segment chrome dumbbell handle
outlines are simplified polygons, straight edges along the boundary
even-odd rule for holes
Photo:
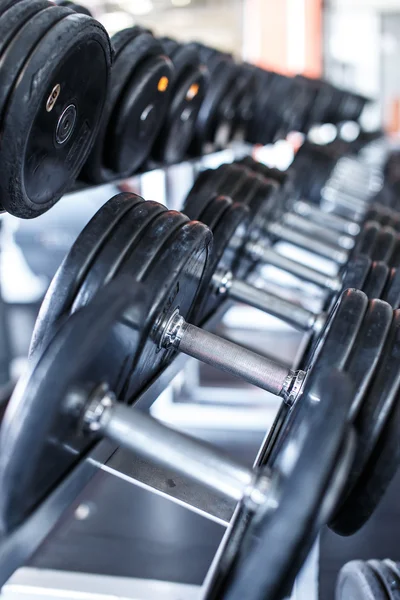
[[[318,223],[324,227],[338,232],[339,233],[349,236],[355,236],[359,234],[360,230],[360,224],[334,214],[326,212],[320,208],[310,203],[303,200],[293,202],[292,210],[294,213]]]
[[[319,239],[332,246],[346,250],[350,250],[354,247],[355,243],[354,237],[344,234],[328,228],[325,225],[317,223],[306,217],[292,212],[283,213],[281,220],[282,224],[300,232]]]
[[[226,273],[217,273],[213,276],[213,285],[219,294],[228,296],[233,300],[244,303],[248,305],[261,310],[282,320],[292,326],[303,331],[320,330],[324,320],[323,316],[314,313],[301,306],[284,299],[263,289],[259,289],[252,285],[240,280],[234,278],[230,272]]]
[[[236,376],[256,386],[284,399],[289,404],[293,403],[293,395],[297,396],[299,384],[305,378],[302,371],[296,372],[241,346],[186,322],[177,309],[160,328],[160,334],[159,346],[165,348],[175,348],[182,352],[218,369]]]
[[[335,292],[340,291],[342,286],[341,281],[339,277],[331,277],[321,272],[306,266],[296,261],[290,259],[277,252],[272,247],[265,247],[260,244],[250,243],[246,247],[246,251],[252,259],[266,265],[273,266],[297,277],[302,280],[316,285],[322,288]]]
[[[217,495],[239,502],[245,495],[254,496],[256,491],[259,497],[268,487],[265,476],[261,486],[261,481],[252,470],[241,465],[206,444],[161,423],[152,417],[138,410],[117,402],[113,393],[109,391],[105,385],[101,385],[88,397],[81,421],[84,431],[95,432],[125,448],[136,456],[146,460],[148,464],[170,469],[211,490]]]

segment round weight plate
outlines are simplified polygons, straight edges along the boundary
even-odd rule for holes
[[[300,368],[306,371],[307,375],[303,384],[301,394],[289,412],[286,406],[277,414],[276,422],[272,425],[271,432],[259,454],[260,464],[268,464],[279,449],[279,445],[290,430],[292,421],[295,417],[297,410],[301,407],[302,397],[314,384],[314,377],[326,369],[344,370],[362,324],[368,305],[368,300],[364,293],[358,290],[351,289],[343,292],[336,305],[330,314],[322,332],[302,358]]]
[[[372,256],[376,247],[376,242],[378,235],[381,230],[380,224],[374,221],[368,221],[362,228],[355,245],[353,251],[353,256],[355,253],[360,254],[364,254],[368,256],[373,260]]]
[[[75,3],[69,0],[53,0],[54,2],[60,6],[64,6],[69,8],[73,10],[78,13],[84,14],[88,16],[92,17],[92,15],[90,11],[85,7],[79,4],[75,4]]]
[[[71,307],[71,312],[75,312],[90,301],[104,285],[114,278],[123,262],[125,257],[136,243],[140,243],[148,224],[152,222],[161,212],[166,211],[166,207],[156,202],[138,200],[134,205],[115,226],[110,233],[106,241],[98,251],[91,264],[89,269],[76,294]]]
[[[206,586],[205,599],[253,600],[264,598],[279,600],[290,595],[290,589],[321,527],[326,520],[341,490],[352,453],[352,445],[349,441],[346,415],[349,410],[351,398],[350,385],[337,373],[319,373],[315,385],[303,399],[302,407],[292,425],[290,435],[284,443],[270,470],[263,471],[268,479],[263,501],[252,509],[243,501],[236,513],[225,537],[220,555],[212,577]]]
[[[389,599],[392,600],[400,600],[400,579],[395,571],[383,561],[375,560],[369,560],[368,565],[373,569],[384,585]]]
[[[172,74],[172,65],[168,58],[161,55],[147,58],[134,70],[122,95],[119,99],[107,129],[107,143],[105,147],[104,161],[107,167],[122,177],[128,176],[136,171],[148,156],[164,120],[170,99],[169,84]]]
[[[362,289],[366,281],[372,265],[372,261],[367,255],[361,254],[357,254],[356,256],[352,256],[344,268],[342,283],[342,287],[343,291],[351,288],[358,289]]]
[[[108,35],[99,23],[83,15],[71,14],[57,23],[42,38],[28,58],[8,101],[7,112],[0,138],[0,151],[2,155],[2,176],[0,180],[0,196],[5,209],[19,217],[30,218],[47,211],[63,194],[77,175],[89,151],[100,121],[107,87],[111,56]],[[96,78],[92,77],[94,67],[96,71]]]
[[[78,290],[97,254],[109,238],[113,229],[125,215],[141,198],[135,195],[126,193],[117,195],[107,202],[94,216],[81,233],[60,266],[50,285],[43,302],[35,326],[30,349],[30,357],[36,357],[41,353],[53,336],[59,325],[59,320],[69,312]]]
[[[376,238],[376,242],[369,256],[375,261],[384,261],[391,265],[391,258],[395,249],[396,244],[397,240],[397,235],[395,231],[389,227],[383,227],[379,233]]]
[[[389,265],[390,266],[395,268],[400,267],[400,240],[397,240],[392,254],[390,258]]]
[[[392,268],[384,291],[382,295],[382,299],[389,303],[394,309],[400,308],[400,269]]]
[[[2,492],[0,499],[0,531],[4,534],[21,524],[25,519],[89,450],[95,441],[94,436],[82,436],[77,427],[76,420],[67,410],[69,399],[66,394],[82,384],[85,390],[88,383],[108,382],[112,387],[123,363],[117,364],[110,347],[114,350],[118,345],[112,341],[119,328],[127,329],[126,323],[113,324],[128,310],[131,323],[135,322],[137,327],[141,323],[146,307],[142,288],[130,280],[124,279],[103,290],[91,305],[75,314],[60,328],[35,365],[31,365],[27,374],[19,381],[8,407],[0,431],[0,479]],[[137,340],[129,327],[131,343],[130,353],[134,354]]]
[[[1,55],[1,68],[2,84],[0,87],[0,112],[5,118],[4,111],[8,97],[20,73],[27,58],[42,38],[53,26],[71,13],[68,9],[59,8],[54,6],[49,5],[43,10],[37,11],[22,25],[3,51]],[[3,15],[4,26],[6,26],[7,15]]]
[[[174,86],[173,97],[169,107],[168,113],[163,126],[159,134],[153,154],[159,160],[166,164],[170,164],[181,162],[185,157],[194,135],[196,122],[207,88],[207,72],[205,68],[199,67],[188,72],[185,76],[181,78],[178,85]]]
[[[335,600],[391,600],[387,594],[384,586],[380,578],[368,563],[358,560],[349,562],[341,569],[336,586]]]
[[[363,512],[353,513],[354,503],[364,502],[368,503],[369,493],[363,501],[359,498],[361,482],[368,478],[369,468],[368,464],[379,443],[394,407],[398,402],[398,393],[400,386],[400,375],[398,367],[398,358],[400,351],[400,311],[394,311],[393,319],[382,354],[373,381],[364,398],[354,422],[358,437],[358,444],[355,459],[347,487],[348,493],[330,525],[334,531],[344,535],[352,534],[358,529],[360,522],[364,523]]]
[[[93,148],[82,172],[83,178],[89,182],[100,183],[118,178],[121,174],[107,168],[104,161],[105,155],[110,143],[113,143],[114,137],[108,141],[108,133],[114,136],[113,127],[118,126],[119,101],[123,98],[129,100],[130,81],[138,81],[135,77],[143,62],[152,57],[159,57],[162,53],[162,48],[150,33],[143,30],[139,27],[133,27],[121,31],[114,35],[112,39],[115,55],[102,123]],[[169,86],[169,77],[162,87]],[[113,123],[116,118],[117,122]]]
[[[244,206],[238,203],[233,204],[229,198],[219,196],[211,200],[207,206],[200,214],[199,220],[209,226],[213,234],[213,246],[207,266],[192,313],[192,322],[196,324],[202,322],[216,311],[219,305],[225,301],[226,296],[218,292],[219,285],[214,285],[213,278],[217,275],[231,273],[235,274],[239,253],[247,235],[248,217],[248,212]]]
[[[131,366],[131,375],[123,393],[123,398],[131,398],[144,388],[152,379],[158,376],[160,372],[171,360],[175,353],[174,350],[159,349],[159,329],[164,321],[170,317],[175,310],[179,308],[179,312],[186,320],[189,316],[206,268],[212,237],[211,233],[205,225],[194,221],[188,221],[177,228],[171,226],[171,235],[157,254],[142,277],[142,281],[146,284],[152,303],[144,320],[137,363]],[[128,263],[136,265],[135,252],[133,252],[128,261],[124,265],[124,271],[129,268]],[[143,236],[147,236],[152,231],[151,223]],[[174,212],[178,220],[182,217]],[[170,217],[166,211],[166,218]]]
[[[215,69],[210,68],[210,83],[206,94],[197,118],[195,137],[193,145],[193,150],[195,154],[202,150],[204,146],[207,142],[214,142],[214,137],[219,118],[219,106],[225,94],[229,88],[232,82],[231,60],[224,58],[218,58],[218,64]]]
[[[362,287],[362,291],[366,294],[368,298],[372,299],[377,298],[381,298],[384,289],[388,279],[390,270],[386,263],[380,261],[378,262],[373,262],[365,282]]]
[[[380,300],[375,299],[369,301],[368,308],[356,339],[353,345],[351,352],[344,369],[349,376],[353,384],[355,392],[351,413],[352,420],[356,417],[361,406],[369,385],[375,375],[376,368],[379,364],[387,337],[391,326],[393,315],[393,310],[391,306],[385,302]]]

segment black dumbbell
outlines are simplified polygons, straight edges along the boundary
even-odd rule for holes
[[[152,155],[155,160],[167,164],[172,164],[182,161],[186,156],[189,147],[193,139],[197,117],[206,94],[208,85],[208,72],[206,66],[201,63],[200,54],[195,44],[181,44],[169,38],[161,38],[160,41],[166,54],[170,57],[174,66],[173,78],[171,82],[171,93],[169,107],[163,125],[153,148]]]
[[[272,248],[272,244],[283,240],[307,250],[331,259],[344,266],[355,253],[367,254],[373,261],[385,261],[391,267],[398,266],[400,246],[397,233],[389,227],[383,227],[373,222],[366,224],[356,240],[349,238],[355,247],[350,251],[322,240],[321,236],[326,230],[322,227],[315,227],[306,233],[281,222],[283,210],[276,184],[237,165],[223,165],[219,169],[203,171],[198,177],[186,201],[199,209],[207,202],[211,196],[219,193],[230,196],[234,199],[241,202],[250,208],[251,223],[249,229],[249,238],[244,248],[248,258],[253,260],[254,265],[268,264],[288,272],[300,278],[332,291],[341,289],[342,272],[336,277],[331,277],[314,269],[309,268],[296,261],[286,258]],[[344,240],[349,240],[347,235]]]
[[[94,146],[83,169],[81,177],[89,182],[100,183],[132,175],[146,161],[163,122],[169,105],[170,93],[170,82],[173,76],[173,66],[170,60],[165,54],[161,44],[148,30],[137,26],[117,32],[112,38],[115,56],[102,124],[97,136]]]
[[[133,464],[147,462],[154,477],[147,487],[158,491],[157,484],[163,486],[171,473],[174,480],[179,482],[174,495],[166,489],[165,496],[198,511],[205,498],[207,503],[201,512],[228,527],[218,554],[208,575],[203,597],[209,600],[229,598],[234,600],[245,597],[250,600],[259,598],[260,591],[271,600],[281,598],[288,592],[322,525],[327,521],[339,498],[354,454],[355,436],[346,419],[351,397],[351,387],[342,373],[320,374],[306,396],[287,440],[269,468],[250,469],[235,462],[208,445],[171,429],[139,410],[126,406],[116,390],[120,385],[120,358],[111,351],[129,328],[132,342],[129,354],[124,357],[133,365],[137,364],[148,313],[152,311],[154,299],[150,283],[143,285],[128,276],[117,279],[100,291],[88,305],[74,314],[61,326],[48,346],[17,386],[0,429],[0,551],[0,586],[36,549],[96,471],[95,466],[108,459],[116,444],[132,452]],[[180,499],[181,486],[188,494]],[[24,545],[18,542],[24,532]]]
[[[277,421],[259,458],[261,464],[269,464],[283,440],[313,382],[327,368],[347,371],[355,386],[349,417],[355,422],[360,442],[346,490],[348,494],[365,478],[364,484],[373,485],[365,467],[372,455],[386,448],[381,434],[391,410],[397,409],[396,394],[400,384],[397,362],[400,340],[400,311],[395,311],[383,300],[369,300],[360,290],[349,290],[343,294],[324,327],[306,370],[294,371],[229,341],[214,335],[186,321],[191,315],[196,323],[193,304],[199,293],[203,278],[208,276],[206,267],[211,249],[211,233],[206,226],[154,202],[146,202],[134,195],[122,194],[107,202],[82,232],[53,280],[40,311],[31,346],[31,356],[35,362],[53,337],[61,322],[91,300],[105,283],[120,274],[128,274],[149,289],[152,303],[143,322],[135,361],[131,360],[132,337],[122,337],[114,350],[119,370],[118,386],[114,388],[120,400],[131,401],[171,362],[176,350],[219,368],[278,396],[283,400]],[[376,493],[365,495],[363,489],[358,498],[372,511],[380,496]],[[350,517],[343,503],[340,522],[334,528],[343,532],[342,523]],[[393,474],[385,481],[380,481],[380,492],[384,490]],[[357,527],[366,513],[365,509],[362,517],[357,513]]]
[[[400,597],[400,564],[386,558],[385,560],[369,560],[367,561],[355,560],[348,563],[340,570],[336,586],[336,600],[398,600]]]
[[[0,54],[1,58],[0,121],[0,201],[3,209],[19,217],[32,218],[48,210],[67,190],[78,174],[91,148],[101,120],[108,86],[111,57],[110,41],[103,27],[94,19],[44,0],[21,0],[17,2],[3,2],[0,7]]]
[[[379,298],[388,302],[395,309],[400,308],[400,271],[389,268],[384,262],[372,262],[368,256],[360,254],[351,258],[347,264],[340,288],[327,299],[324,311],[319,314],[281,296],[258,288],[248,282],[249,274],[253,267],[252,261],[247,258],[246,246],[249,235],[249,216],[247,207],[239,203],[234,203],[225,196],[214,197],[201,205],[191,196],[181,210],[191,219],[201,221],[213,231],[213,248],[209,261],[207,274],[203,279],[195,311],[199,323],[214,313],[227,298],[252,306],[276,317],[298,329],[309,332],[318,338],[341,291],[351,288],[361,289],[370,299]],[[304,358],[301,364],[306,365]]]
[[[363,223],[373,220],[378,222],[382,225],[388,225],[400,232],[400,213],[376,202],[371,202],[361,211],[357,211],[359,217],[355,220],[345,218],[331,211],[327,212],[324,208],[322,197],[319,202],[310,201],[304,197],[296,175],[292,176],[290,170],[284,173],[276,169],[272,169],[249,157],[240,160],[237,164],[242,164],[251,170],[275,181],[281,185],[280,192],[282,205],[287,213],[287,221],[290,225],[292,221],[297,227],[306,226],[309,220],[327,228],[327,234],[330,238],[340,244],[340,237],[331,235],[330,230],[336,231],[342,234],[354,236],[358,234]],[[297,219],[293,215],[298,215],[301,219]]]

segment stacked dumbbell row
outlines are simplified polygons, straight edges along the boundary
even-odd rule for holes
[[[285,78],[234,61],[232,57],[199,44],[180,44],[169,38],[156,39],[151,32],[138,26],[119,32],[110,40],[102,26],[81,7],[76,7],[70,2],[53,3],[46,0],[3,0],[0,5],[1,61],[2,84],[0,98],[1,123],[0,150],[0,201],[3,209],[23,218],[32,218],[48,210],[69,188],[78,175],[88,183],[98,183],[131,175],[150,161],[170,163],[182,160],[185,156],[202,154],[208,147],[222,147],[235,137],[258,143],[264,143],[294,128],[305,129],[299,122],[304,118],[310,124],[328,119],[358,118],[358,110],[350,113],[343,98],[352,96],[320,82],[321,93],[316,93],[314,82],[292,78]],[[262,134],[261,121],[267,127],[272,121],[277,130],[272,137]],[[300,96],[305,98],[300,108],[296,105]],[[304,91],[303,95],[297,93],[298,84]],[[329,88],[332,102],[327,102]]]
[[[328,521],[336,531],[347,534],[358,529],[369,516],[398,466],[394,443],[397,438],[398,402],[398,274],[391,261],[374,263],[374,245],[365,231],[381,234],[379,223],[360,232],[348,261],[342,282],[336,277],[325,315],[298,313],[298,326],[315,329],[313,342],[296,372],[199,328],[216,311],[226,294],[269,311],[270,298],[247,284],[248,274],[257,262],[247,246],[263,245],[271,232],[268,226],[280,196],[277,184],[236,164],[222,168],[225,179],[214,179],[222,170],[202,174],[182,209],[187,216],[131,194],[120,194],[106,203],[80,235],[52,283],[36,324],[31,353],[31,371],[16,389],[0,431],[1,480],[0,523],[5,540],[18,530],[100,437],[107,437],[156,463],[181,471],[229,502],[241,501],[208,584],[206,597],[222,597],[249,598],[255,581],[267,598],[281,598],[286,593],[321,524]],[[172,361],[177,350],[217,366],[283,398],[278,419],[260,451],[255,471],[247,470],[127,407]],[[232,188],[234,199],[218,196],[223,182]],[[308,271],[316,283],[318,271]],[[307,269],[298,263],[303,276]]]

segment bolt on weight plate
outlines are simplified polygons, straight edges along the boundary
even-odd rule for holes
[[[5,209],[15,215],[25,218],[32,218],[46,211],[64,194],[78,174],[90,149],[100,123],[108,82],[111,57],[111,50],[107,34],[98,22],[60,7],[53,7],[48,11],[68,11],[67,15],[47,30],[26,59],[17,81],[9,93],[6,113],[3,117],[0,143],[1,169],[0,195]],[[48,101],[58,84],[61,90],[50,112]],[[19,51],[23,51],[24,38],[23,31],[32,36],[32,31],[23,28],[17,36],[20,42]],[[65,119],[65,110],[72,105],[75,118]],[[96,77],[92,77],[95,65]]]

